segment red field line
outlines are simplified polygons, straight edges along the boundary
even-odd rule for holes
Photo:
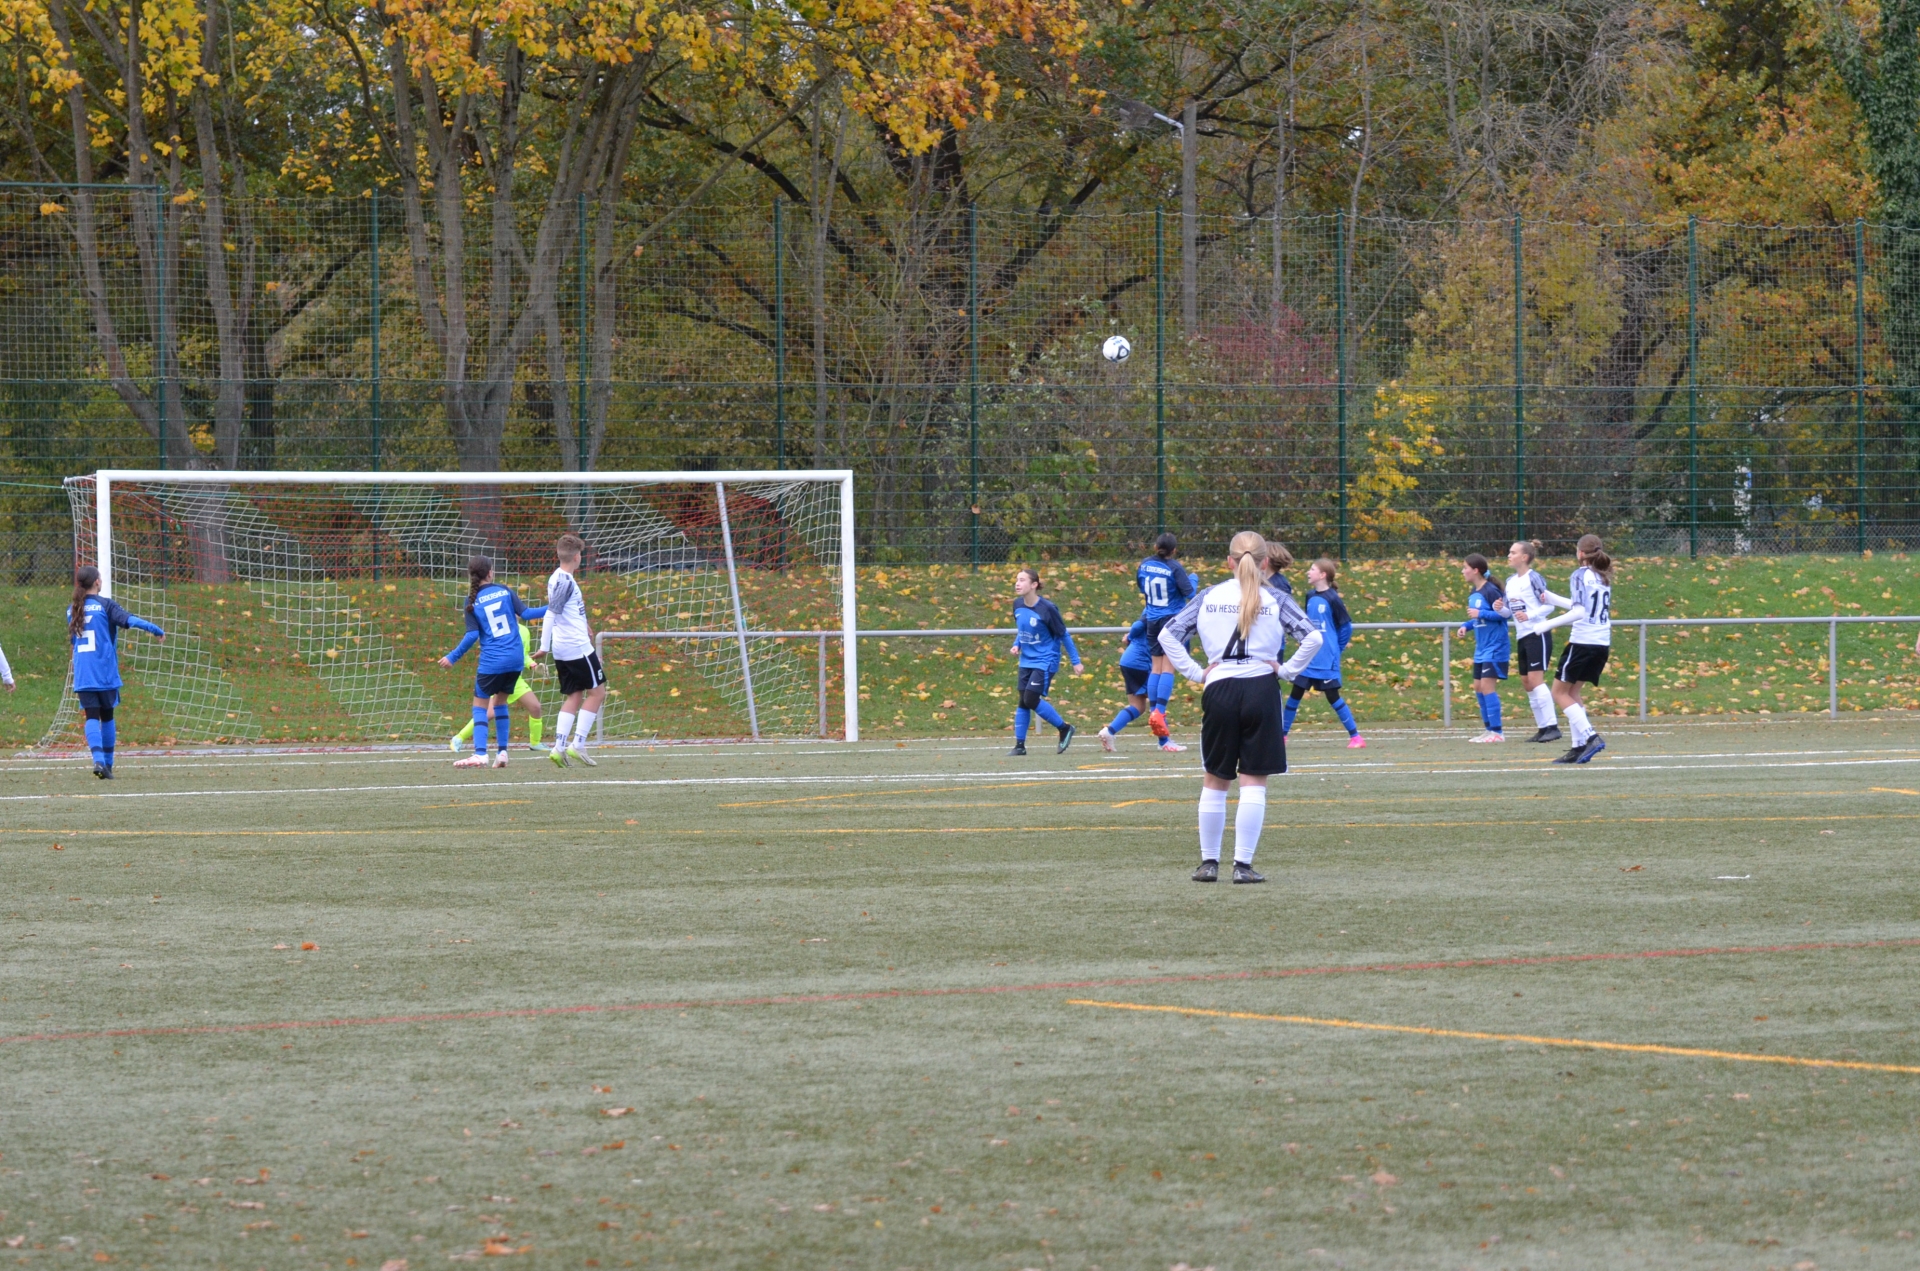
[[[596,1004],[226,1024],[140,1027],[0,1036],[0,1045],[145,1037],[207,1035],[653,1011],[819,1004],[840,1002],[1038,992],[1188,983],[1244,981],[1330,975],[1399,973],[1701,957],[1920,947],[1920,938],[1848,942],[1813,942],[1775,945],[1709,947],[1396,963],[1354,964],[1147,977],[1128,977],[944,988],[867,990],[854,992],[615,1004]]]

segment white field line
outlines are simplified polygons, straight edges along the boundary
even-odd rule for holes
[[[152,799],[324,795],[412,792],[494,792],[523,789],[605,787],[611,788],[800,787],[933,783],[948,785],[1081,783],[1152,780],[1192,781],[1201,771],[1197,768],[1109,769],[1091,772],[1029,774],[1007,773],[959,774],[950,773],[874,774],[804,776],[702,777],[636,779],[615,778],[511,780],[471,786],[454,781],[375,785],[196,790],[18,794],[0,796],[0,803],[109,801]],[[1608,764],[1578,769],[1591,774],[1605,773],[1775,769],[1920,765],[1920,754],[1905,758],[1709,764]],[[1292,771],[1332,775],[1350,772],[1371,776],[1556,774],[1559,770],[1543,762],[1528,767],[1416,767],[1409,765],[1297,765]]]

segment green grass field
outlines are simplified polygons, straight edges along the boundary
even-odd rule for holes
[[[1549,768],[1544,746],[1474,747],[1433,731],[1381,734],[1351,755],[1323,731],[1300,737],[1259,851],[1266,887],[1190,884],[1197,765],[1133,739],[1113,758],[1090,744],[1011,762],[994,735],[963,740],[608,751],[597,771],[564,773],[523,758],[502,774],[455,774],[441,755],[128,756],[111,786],[69,761],[0,764],[0,841],[10,885],[0,939],[0,1258],[51,1266],[422,1268],[510,1255],[542,1267],[1074,1268],[1912,1267],[1918,1258],[1920,1059],[1913,1023],[1920,934],[1911,848],[1920,814],[1920,746],[1912,716],[1885,713],[1833,724],[1755,719],[1606,725],[1613,747],[1589,768]]]

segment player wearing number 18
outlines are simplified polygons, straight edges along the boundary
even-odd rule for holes
[[[438,662],[449,668],[477,643],[480,647],[473,700],[473,754],[456,762],[456,768],[486,767],[490,712],[500,744],[492,767],[506,767],[509,723],[508,703],[525,668],[525,656],[519,632],[519,621],[545,617],[546,608],[526,608],[515,592],[495,582],[491,560],[476,556],[469,563],[470,592],[465,610],[467,631],[458,645]]]
[[[1610,652],[1613,563],[1598,536],[1587,533],[1575,546],[1579,565],[1571,577],[1572,609],[1544,625],[1550,627],[1572,624],[1569,640],[1559,660],[1552,689],[1555,703],[1568,719],[1572,733],[1572,747],[1553,762],[1557,764],[1585,764],[1606,748],[1606,742],[1591,725],[1582,698],[1584,684],[1598,685]]]
[[[120,630],[132,627],[152,634],[156,639],[165,640],[165,633],[159,626],[132,614],[112,600],[101,595],[102,583],[98,568],[86,565],[76,571],[74,592],[67,617],[72,651],[72,683],[85,715],[85,734],[93,761],[93,774],[100,779],[113,779],[116,736],[115,714],[122,682],[117,659],[117,637]]]

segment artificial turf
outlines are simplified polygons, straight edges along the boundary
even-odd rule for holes
[[[1916,1067],[1912,986],[1920,951],[1910,847],[1920,815],[1920,746],[1908,715],[1827,723],[1751,721],[1608,726],[1611,748],[1588,768],[1549,767],[1545,746],[1467,747],[1459,734],[1382,734],[1362,753],[1299,737],[1293,774],[1276,782],[1256,887],[1193,885],[1195,762],[1144,745],[1006,760],[1000,740],[610,750],[586,773],[517,757],[506,773],[455,774],[440,754],[125,757],[111,786],[71,762],[0,765],[8,896],[0,928],[0,1261],[166,1267],[410,1267],[510,1255],[540,1266],[857,1267],[1911,1267],[1920,1075],[1130,1010],[1092,1001]]]

